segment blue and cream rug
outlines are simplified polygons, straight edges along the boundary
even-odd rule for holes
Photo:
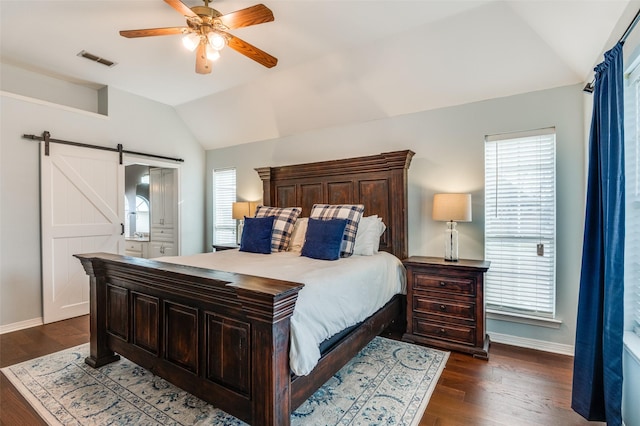
[[[244,425],[244,423],[207,403],[185,392],[126,359],[95,369],[85,364],[84,360],[88,353],[88,343],[80,346],[8,367],[1,370],[42,417],[51,425]],[[292,425],[418,425],[449,355],[445,352],[380,337],[378,336],[293,413],[291,419]]]

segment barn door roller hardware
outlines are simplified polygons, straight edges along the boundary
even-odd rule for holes
[[[39,141],[44,141],[45,145],[45,155],[49,156],[49,143],[56,143],[75,146],[101,150],[115,152],[119,153],[120,164],[123,164],[123,154],[129,154],[154,158],[179,162],[184,162],[183,159],[171,157],[125,150],[123,148],[122,144],[118,144],[116,148],[106,147],[82,143],[62,140],[50,138],[50,131],[44,131],[41,136],[24,134],[22,138]]]

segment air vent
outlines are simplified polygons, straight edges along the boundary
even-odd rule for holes
[[[90,53],[84,50],[83,50],[76,55],[99,63],[109,67],[113,67],[113,66],[117,65],[117,63]]]

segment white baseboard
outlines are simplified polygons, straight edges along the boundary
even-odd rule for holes
[[[500,343],[515,346],[538,350],[548,352],[556,353],[564,355],[574,356],[574,345],[568,345],[520,337],[498,333],[489,333],[491,342]]]
[[[5,325],[0,325],[0,334],[3,334],[24,329],[29,328],[36,326],[43,325],[43,320],[40,316],[39,318],[35,318],[28,320],[23,321],[9,324]]]

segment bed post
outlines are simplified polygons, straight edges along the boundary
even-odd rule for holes
[[[267,206],[272,205],[271,202],[272,199],[271,194],[271,167],[263,167],[259,168],[255,168],[260,178],[263,182],[263,199],[262,203]]]
[[[290,318],[293,312],[299,289],[294,292],[289,292],[276,298],[266,294],[261,297],[238,288],[238,298],[243,306],[243,310],[252,323],[252,392],[253,398],[251,416],[255,425],[281,425],[286,426],[290,425],[291,401],[291,379],[289,363],[289,352]]]
[[[392,252],[400,259],[404,259],[408,257],[408,190],[407,186],[408,176],[408,171],[414,152],[407,150],[401,151],[382,153],[381,155],[385,160],[390,171],[391,169],[390,188],[391,192],[396,198],[395,202],[391,204],[393,210],[392,214],[395,219],[391,225],[395,234],[392,240]]]
[[[90,355],[84,361],[93,368],[97,368],[115,361],[119,360],[121,357],[110,350],[107,344],[108,337],[107,332],[107,314],[106,310],[98,309],[99,306],[106,306],[107,293],[106,292],[106,280],[103,268],[95,268],[93,263],[88,259],[81,256],[76,256],[81,262],[90,279],[90,311],[92,314],[90,317]]]

